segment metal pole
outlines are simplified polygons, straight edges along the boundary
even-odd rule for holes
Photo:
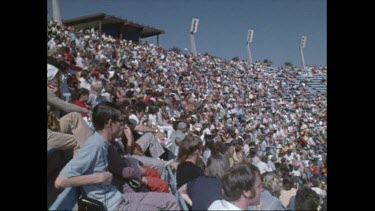
[[[99,39],[101,42],[102,36],[102,22],[100,19],[99,24]]]
[[[195,42],[194,34],[192,33],[190,34],[191,42],[191,49],[194,56],[197,56],[197,54]]]
[[[159,46],[159,35],[157,35],[157,46]]]
[[[248,52],[249,62],[249,66],[251,66],[252,62],[252,57],[250,48],[250,44],[248,41],[247,46]]]
[[[305,68],[305,64],[303,52],[303,48],[301,47],[300,49],[302,62],[303,68],[304,70]]]
[[[53,18],[57,23],[57,24],[61,26],[62,24],[61,16],[60,11],[59,1],[57,0],[52,0],[53,14]]]

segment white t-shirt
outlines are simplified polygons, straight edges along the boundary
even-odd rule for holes
[[[88,83],[86,79],[82,78],[78,79],[80,80],[80,88],[84,88],[90,91],[91,89],[91,84],[89,82]]]
[[[214,200],[216,201],[212,202],[208,209],[209,210],[242,210],[236,206],[225,200]]]
[[[136,125],[138,124],[140,120],[139,120],[137,116],[133,114],[132,113],[129,117],[130,122],[131,122]]]
[[[292,173],[293,177],[294,176],[300,177],[301,175],[300,171],[298,170],[293,170]]]

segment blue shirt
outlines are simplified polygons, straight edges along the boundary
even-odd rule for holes
[[[217,200],[223,199],[222,192],[222,185],[220,179],[218,178],[203,176],[201,176],[187,183],[187,190],[188,194],[192,201],[192,210],[207,210],[211,203]]]
[[[75,157],[67,163],[67,165],[62,169],[61,174],[68,178],[76,176],[85,175],[107,171],[107,166],[108,164],[107,157],[109,142],[104,139],[99,133],[95,132],[92,136],[89,137],[86,141],[81,147]],[[81,186],[81,190],[89,197],[97,200],[102,202],[106,206],[107,210],[115,210],[117,206],[123,198],[121,193],[117,190],[115,186],[111,185],[93,184]]]
[[[263,190],[265,191],[261,192],[260,200],[260,204],[256,206],[254,205],[249,205],[247,210],[286,210],[281,201],[277,198],[273,196],[267,190]]]

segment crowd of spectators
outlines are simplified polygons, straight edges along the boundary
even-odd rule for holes
[[[47,25],[47,114],[50,119],[56,118],[70,123],[72,133],[66,128],[54,128],[47,124],[48,137],[47,146],[63,149],[73,148],[76,154],[85,141],[95,130],[92,117],[92,111],[99,103],[112,102],[121,113],[121,119],[125,133],[114,140],[113,154],[118,150],[118,156],[127,159],[127,163],[121,164],[121,168],[132,167],[136,173],[131,170],[126,174],[121,169],[117,175],[139,180],[152,192],[160,184],[164,185],[160,192],[166,192],[164,177],[166,164],[177,171],[177,184],[191,207],[199,207],[192,204],[198,197],[189,195],[196,193],[192,186],[211,176],[213,181],[219,181],[223,174],[211,174],[207,170],[218,154],[228,159],[228,168],[246,162],[256,167],[262,177],[264,186],[259,204],[246,204],[251,209],[266,209],[273,206],[264,204],[272,200],[275,205],[273,209],[292,209],[311,205],[298,205],[303,197],[298,197],[298,189],[309,188],[320,197],[319,206],[326,203],[327,161],[327,105],[326,98],[322,93],[309,94],[308,81],[295,85],[298,76],[310,76],[327,73],[327,68],[323,66],[312,66],[302,70],[296,67],[271,67],[267,64],[256,62],[250,65],[245,60],[226,60],[207,54],[194,55],[176,49],[167,50],[153,44],[117,39],[93,29],[78,29],[58,25],[50,20]],[[208,203],[198,202],[207,209]],[[214,197],[223,197],[219,192]],[[233,196],[225,196],[228,200]]]

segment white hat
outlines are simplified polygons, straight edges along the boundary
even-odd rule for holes
[[[47,64],[47,81],[51,81],[56,75],[58,73],[58,69],[54,66],[53,65]]]
[[[281,143],[280,145],[279,143],[277,146],[277,149],[281,149],[282,147]]]

